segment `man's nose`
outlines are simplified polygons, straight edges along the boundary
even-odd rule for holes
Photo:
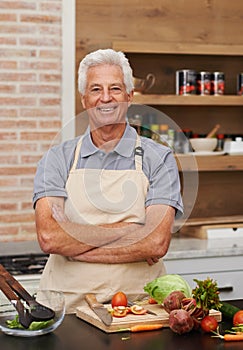
[[[110,101],[112,97],[111,95],[111,91],[107,88],[108,89],[104,88],[102,91],[101,98],[101,100],[105,102]]]

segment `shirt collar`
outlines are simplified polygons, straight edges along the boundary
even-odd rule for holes
[[[127,123],[126,126],[124,133],[121,139],[114,149],[113,152],[115,152],[120,155],[124,157],[131,157],[132,154],[134,150],[136,141],[137,134],[134,128],[132,127]],[[95,153],[100,151],[93,143],[91,137],[90,130],[89,126],[84,135],[83,134],[81,149],[81,156],[83,157],[87,157]]]

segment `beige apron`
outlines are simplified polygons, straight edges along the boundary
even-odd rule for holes
[[[65,213],[72,222],[94,224],[113,223],[121,221],[143,223],[145,219],[145,209],[144,204],[148,186],[148,180],[142,170],[142,158],[140,154],[135,155],[136,170],[76,169],[80,151],[82,139],[80,138],[76,148],[74,162],[69,174],[66,186],[68,197],[65,203]],[[108,302],[111,298],[113,294],[120,290],[128,294],[130,299],[133,300],[144,295],[143,287],[148,282],[165,273],[164,265],[162,261],[151,266],[144,262],[125,263],[115,264],[91,263],[80,262],[55,254],[51,254],[49,258],[41,278],[40,288],[45,289],[51,289],[63,291],[65,295],[66,307],[66,313],[74,313],[77,306],[81,305],[84,301],[84,294],[88,292],[94,292],[100,302]],[[137,137],[136,147],[140,146],[140,138]]]

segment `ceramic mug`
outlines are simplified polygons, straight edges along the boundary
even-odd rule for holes
[[[155,82],[155,78],[154,74],[150,73],[148,74],[147,75],[145,79],[144,79],[136,77],[133,77],[134,91],[136,93],[144,93],[144,92],[149,90],[153,86]]]

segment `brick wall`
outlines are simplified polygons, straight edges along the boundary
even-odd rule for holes
[[[1,0],[0,5],[0,241],[9,240],[26,240],[35,238],[34,213],[32,206],[32,198],[33,180],[38,160],[49,147],[61,126],[62,52],[62,0],[45,1],[37,0],[11,0],[7,1]]]

